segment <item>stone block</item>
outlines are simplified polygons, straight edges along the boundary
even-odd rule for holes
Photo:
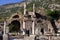
[[[3,34],[3,40],[8,40],[8,35],[7,34]]]

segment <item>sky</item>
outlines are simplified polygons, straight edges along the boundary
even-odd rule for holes
[[[0,0],[0,5],[9,4],[10,3],[14,3],[24,1],[22,0]]]

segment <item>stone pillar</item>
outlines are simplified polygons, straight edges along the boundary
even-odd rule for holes
[[[32,19],[33,17],[32,28],[32,33],[34,36],[34,22],[35,10],[35,4],[33,4],[33,15]]]
[[[6,30],[6,32],[4,33],[8,34],[9,32],[9,27],[7,25]]]
[[[32,33],[34,36],[34,22],[33,20],[32,27]]]
[[[25,21],[23,21],[23,35],[25,35],[25,30],[24,32],[25,26]]]
[[[49,40],[50,40],[50,36],[49,35]]]
[[[4,35],[6,31],[6,22],[4,20]]]
[[[25,35],[25,30],[24,32],[25,26],[25,21],[23,19],[23,35]],[[26,13],[26,2],[24,2],[24,16]],[[24,18],[25,20],[25,17]]]
[[[6,21],[4,21],[4,29],[3,40],[8,40],[8,34],[6,34]]]
[[[26,13],[26,2],[24,2],[24,16]]]
[[[35,15],[35,4],[33,4],[33,15]]]
[[[35,30],[35,34],[37,35],[39,30],[38,29],[37,27]]]

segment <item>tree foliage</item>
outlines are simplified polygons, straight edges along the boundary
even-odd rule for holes
[[[54,10],[55,11],[47,10],[46,14],[47,18],[51,20],[54,19],[56,20],[59,19],[60,13],[60,11]]]
[[[14,31],[12,30],[14,26],[13,24],[9,24],[8,27],[9,25],[9,31],[12,32]]]

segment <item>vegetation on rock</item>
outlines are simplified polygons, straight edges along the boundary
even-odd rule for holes
[[[54,20],[55,18],[55,20],[59,19],[60,13],[60,11],[54,10],[55,11],[48,10],[47,11],[46,15],[49,20]]]
[[[47,15],[49,17],[49,19],[53,19],[54,17],[52,15],[54,14],[55,15],[56,13],[55,12],[59,13],[57,11],[54,11],[54,12],[48,9],[50,9],[49,6],[50,4],[52,4],[52,3],[58,3],[59,4],[60,1],[59,0],[56,1],[56,0],[55,1],[52,1],[52,0],[40,0],[39,2],[38,0],[35,1],[34,0],[27,5],[27,10],[32,12],[33,11],[33,3],[35,3],[35,10],[37,10],[38,11],[39,8],[42,8],[43,6],[44,10],[47,10]],[[18,12],[18,11],[21,12],[23,14],[24,11],[24,7],[22,6],[22,7],[13,7],[8,9],[5,9],[5,8],[0,8],[0,12],[1,12],[0,17],[4,18],[4,17],[8,17],[8,16],[10,17],[11,14]],[[53,14],[52,13],[53,13]],[[52,14],[52,15],[51,15]],[[52,17],[51,16],[52,16]]]
[[[9,32],[13,32],[13,30],[12,30],[14,26],[15,25],[11,24],[7,26],[9,26]]]

